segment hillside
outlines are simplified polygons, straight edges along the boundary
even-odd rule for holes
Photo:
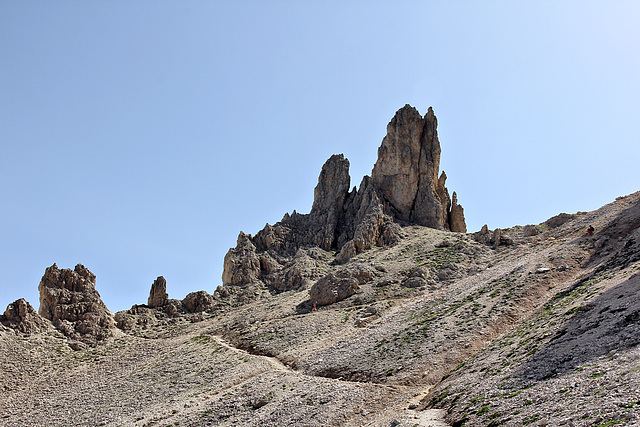
[[[73,271],[48,267],[42,282],[40,315],[25,302],[12,304],[0,321],[0,425],[118,425],[157,426],[237,425],[362,426],[560,425],[579,426],[638,425],[640,417],[640,192],[622,197],[595,211],[558,215],[541,224],[472,233],[460,232],[465,218],[455,196],[450,200],[443,181],[438,179],[439,147],[431,110],[423,119],[406,110],[391,124],[379,158],[385,159],[396,142],[404,139],[401,122],[419,125],[429,137],[415,137],[421,154],[427,138],[433,150],[419,158],[437,158],[426,172],[422,163],[391,162],[416,173],[417,188],[432,187],[415,192],[402,202],[390,177],[398,176],[381,160],[357,191],[344,182],[345,159],[334,155],[322,170],[311,214],[291,214],[254,236],[242,235],[225,260],[225,284],[212,295],[197,292],[181,301],[168,299],[166,280],[155,280],[148,303],[113,315],[102,304],[93,287],[96,278],[82,265]],[[416,200],[425,202],[423,210],[416,209]]]

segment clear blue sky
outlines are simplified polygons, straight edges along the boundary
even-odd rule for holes
[[[112,312],[146,302],[152,281],[161,274],[167,279],[170,297],[183,298],[188,292],[202,289],[212,292],[221,282],[223,257],[241,230],[252,234],[290,211],[309,212],[321,164],[333,153],[344,153],[351,162],[352,186],[370,173],[387,124],[397,109],[409,102],[424,114],[430,105],[438,116],[443,168],[449,175],[448,189],[457,191],[471,232],[487,223],[490,228],[540,222],[558,213],[593,209],[640,188],[640,3],[635,1],[463,1],[457,2],[375,1],[4,1],[0,2],[0,311],[20,296],[39,307],[37,287],[45,268],[56,262],[63,269],[82,263],[97,275],[97,289]]]

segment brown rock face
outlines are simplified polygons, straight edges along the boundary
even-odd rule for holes
[[[376,245],[393,245],[405,235],[399,224],[418,224],[439,229],[466,232],[464,213],[455,194],[453,204],[445,186],[446,174],[442,173],[439,178],[440,146],[437,134],[437,120],[431,108],[423,118],[415,108],[408,105],[398,111],[387,127],[387,133],[378,151],[378,158],[371,177],[365,175],[359,188],[350,191],[349,162],[342,154],[331,156],[323,166],[314,193],[314,201],[310,214],[286,214],[282,220],[273,226],[268,224],[254,237],[240,233],[237,246],[228,252],[224,261],[223,284],[241,286],[261,283],[278,292],[303,288],[315,277],[303,277],[295,272],[302,270],[296,266],[300,261],[299,250],[315,247],[337,253],[336,263],[345,263],[359,253]]]
[[[407,105],[398,111],[387,127],[387,133],[378,151],[378,159],[372,171],[372,178],[376,188],[393,213],[395,219],[438,229],[450,230],[450,201],[448,192],[445,186],[446,176],[445,172],[438,178],[441,150],[437,132],[437,120],[431,107],[424,117],[413,107]],[[458,217],[456,221],[464,223],[464,217]]]
[[[209,309],[213,306],[214,301],[213,296],[205,291],[198,291],[187,294],[182,303],[186,310],[191,313],[196,313],[205,311]]]
[[[431,107],[423,119],[415,108],[407,105],[397,112],[387,127],[387,132],[378,151],[378,159],[372,171],[373,182],[384,200],[388,202],[397,219],[416,223],[434,228],[445,228],[446,219],[442,217],[442,203],[437,193],[440,156],[441,152],[436,130],[437,121]]]
[[[312,286],[309,291],[310,301],[320,306],[327,305],[340,301],[350,296],[354,295],[359,288],[357,279],[352,277],[341,278],[337,277],[332,274],[329,274],[321,279]]]
[[[0,323],[6,326],[28,335],[48,329],[50,326],[23,297],[8,305],[4,315],[0,315]]]
[[[343,207],[350,188],[349,161],[341,154],[331,156],[323,166],[319,178],[318,183],[314,191],[314,200],[310,215],[314,218],[316,223],[320,226],[320,230],[313,240],[315,244],[325,250],[329,250],[335,246],[336,232],[339,222],[344,217]]]
[[[152,308],[160,307],[165,306],[168,302],[169,298],[166,289],[166,280],[163,276],[159,276],[153,283],[151,287],[147,305]]]
[[[52,322],[54,326],[69,338],[80,341],[94,347],[98,342],[104,340],[112,335],[112,330],[115,326],[112,315],[102,301],[99,294],[95,289],[95,280],[96,276],[81,264],[76,265],[75,269],[59,269],[55,263],[46,269],[39,286],[40,298],[39,314]]]
[[[254,282],[258,277],[261,270],[260,261],[256,254],[256,247],[253,243],[250,235],[240,232],[237,242],[236,248],[232,249],[225,255],[224,262],[224,266],[222,279],[224,284],[240,285]]]
[[[464,215],[464,210],[462,206],[458,204],[457,199],[457,195],[454,191],[452,198],[453,198],[451,207],[450,222],[450,231],[457,232],[466,233],[467,229],[465,220]]]

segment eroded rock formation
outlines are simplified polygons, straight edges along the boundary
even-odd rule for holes
[[[51,327],[45,319],[39,315],[33,307],[23,297],[8,305],[8,306],[3,315],[0,315],[0,323],[8,327],[25,334],[26,335],[46,330]]]
[[[147,305],[152,308],[161,307],[166,305],[168,301],[168,295],[166,289],[166,280],[163,276],[159,276],[153,283],[151,287]]]
[[[274,225],[267,225],[253,237],[241,232],[236,246],[227,253],[224,261],[223,284],[241,286],[259,283],[266,284],[273,292],[305,288],[322,277],[323,266],[330,262],[345,263],[358,254],[377,245],[393,245],[405,234],[399,224],[417,224],[437,229],[466,232],[464,213],[455,193],[452,201],[445,185],[446,175],[443,171],[439,177],[440,147],[437,132],[437,120],[431,107],[423,118],[414,107],[407,105],[396,113],[387,128],[387,133],[378,151],[378,159],[370,176],[364,177],[358,189],[350,190],[349,161],[341,154],[331,156],[323,166],[314,193],[314,200],[310,214],[287,213],[282,220]],[[310,250],[321,250],[325,255],[313,257],[308,254]]]
[[[95,288],[95,282],[96,276],[84,266],[80,264],[76,265],[75,269],[59,269],[55,263],[46,269],[38,288],[40,293],[40,303],[39,314],[43,317],[50,320],[57,329],[70,338],[94,347],[98,342],[104,340],[112,335],[112,330],[115,326],[112,315],[106,307]]]

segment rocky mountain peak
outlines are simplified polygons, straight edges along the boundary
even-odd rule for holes
[[[166,305],[168,301],[168,296],[166,284],[166,280],[163,276],[159,276],[152,284],[148,301],[147,305],[152,308],[160,307]]]
[[[387,132],[378,151],[378,158],[372,172],[372,179],[378,192],[386,203],[395,219],[438,229],[450,230],[450,202],[448,192],[444,186],[446,178],[444,173],[438,178],[441,150],[437,132],[437,119],[431,106],[423,118],[414,107],[407,105],[398,111],[387,127]]]
[[[35,332],[43,331],[50,327],[47,323],[23,297],[9,304],[3,315],[0,315],[0,323],[15,330],[23,333],[29,335]]]
[[[46,269],[38,288],[40,293],[40,301],[39,314],[52,322],[55,327],[68,337],[88,345],[94,346],[99,341],[103,340],[112,335],[111,330],[115,328],[112,315],[106,307],[95,287],[96,276],[80,263],[73,269],[59,269],[55,263]]]
[[[286,214],[280,222],[272,226],[268,224],[254,237],[240,232],[237,246],[228,252],[224,262],[223,285],[243,285],[263,283],[272,289],[280,291],[305,287],[318,278],[308,269],[301,270],[296,264],[307,258],[300,257],[300,250],[316,247],[326,251],[336,251],[336,263],[345,263],[359,253],[376,245],[390,245],[398,241],[404,233],[398,224],[416,224],[438,229],[466,232],[462,207],[456,202],[452,205],[445,183],[447,177],[444,173],[438,178],[441,151],[437,133],[437,120],[431,107],[423,117],[413,106],[406,105],[395,114],[387,127],[387,132],[378,151],[378,159],[373,168],[371,177],[365,176],[359,188],[350,191],[349,161],[341,154],[332,155],[322,167],[314,195],[314,201],[310,214]],[[452,212],[452,206],[455,206],[455,221]]]

